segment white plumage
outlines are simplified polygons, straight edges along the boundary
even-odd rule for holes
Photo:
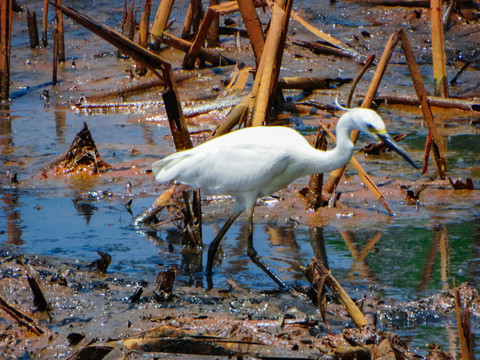
[[[174,181],[212,192],[231,195],[235,201],[230,216],[222,229],[210,245],[207,264],[207,272],[211,273],[214,255],[223,236],[239,214],[245,210],[249,220],[249,233],[248,252],[253,261],[258,265],[282,287],[285,286],[259,258],[253,247],[253,211],[257,198],[272,194],[300,177],[315,173],[329,172],[346,164],[352,157],[355,148],[350,137],[351,131],[356,129],[387,142],[391,148],[398,152],[415,167],[413,162],[403,150],[387,134],[383,120],[375,111],[368,109],[356,108],[348,111],[340,118],[336,126],[337,146],[330,151],[321,151],[312,147],[301,134],[287,127],[254,127],[238,130],[211,140],[191,149],[173,154],[153,164],[153,172],[157,181],[161,183]]]

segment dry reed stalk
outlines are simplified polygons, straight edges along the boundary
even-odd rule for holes
[[[65,47],[64,38],[63,19],[62,12],[57,6],[56,15],[57,26],[56,29],[56,37],[57,45],[56,49],[57,55],[57,61],[60,62],[65,62]],[[61,0],[55,0],[57,4],[61,4]]]
[[[11,33],[12,11],[12,0],[2,0],[0,3],[0,102],[7,102],[9,99],[10,75],[10,63]]]
[[[442,0],[431,0],[430,5],[431,27],[432,46],[434,83],[434,92],[435,96],[449,97],[447,74],[446,71],[446,63],[445,44],[443,23],[442,14]]]
[[[49,0],[44,0],[44,4],[42,22],[42,43],[45,48],[48,44],[47,36],[48,22],[48,8]]]
[[[272,14],[269,31],[265,44],[265,46],[255,81],[258,85],[258,89],[255,93],[255,107],[252,125],[255,126],[262,126],[267,119],[271,102],[271,84],[274,79],[274,68],[277,61],[277,54],[279,51],[283,52],[283,49],[279,49],[281,42],[283,21],[286,15],[285,11],[275,4],[273,4]]]
[[[151,32],[154,35],[158,37],[157,41],[161,42],[163,34],[166,29],[171,12],[173,6],[174,0],[162,0],[159,5],[154,21],[152,25]]]
[[[32,48],[36,48],[39,44],[39,38],[37,22],[36,13],[35,11],[31,13],[27,8],[27,23],[30,42],[30,47]]]
[[[261,26],[260,22],[258,18],[255,6],[252,0],[238,0],[238,5],[246,28],[255,57],[257,68],[258,68],[265,44],[265,38]]]

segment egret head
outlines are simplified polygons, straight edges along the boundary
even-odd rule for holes
[[[408,155],[391,137],[387,132],[384,122],[380,116],[374,110],[361,108],[349,109],[351,116],[353,116],[356,127],[362,132],[384,143],[391,149],[395,151],[399,154],[416,169],[418,169],[417,165],[414,162]]]

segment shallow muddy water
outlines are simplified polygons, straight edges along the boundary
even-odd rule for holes
[[[164,189],[148,172],[152,162],[175,151],[161,101],[160,88],[111,102],[124,105],[108,110],[83,110],[74,106],[84,96],[110,91],[143,80],[130,77],[133,62],[117,58],[113,47],[66,19],[67,62],[59,67],[60,85],[51,85],[51,47],[30,50],[23,15],[16,14],[13,21],[11,90],[12,100],[9,109],[0,111],[1,194],[0,199],[0,250],[12,254],[54,255],[88,262],[98,258],[96,251],[106,252],[113,257],[109,271],[126,273],[133,278],[154,282],[158,271],[173,264],[179,265],[178,283],[207,287],[203,269],[207,256],[192,264],[188,253],[181,246],[181,235],[171,222],[158,230],[132,227],[133,217],[141,213]],[[273,197],[261,200],[256,211],[254,239],[257,251],[287,285],[307,283],[298,265],[306,265],[313,256],[323,259],[336,278],[349,290],[402,301],[414,300],[465,282],[480,282],[480,191],[453,191],[447,181],[429,181],[417,205],[406,205],[404,187],[420,179],[420,174],[394,155],[388,153],[380,156],[356,155],[384,192],[397,217],[391,217],[361,183],[354,169],[349,167],[339,190],[344,208],[321,210],[317,213],[305,211],[305,203],[296,193],[309,181],[305,177]],[[425,8],[419,19],[406,20],[412,9],[386,8],[340,2],[330,6],[312,0],[294,4],[300,14],[313,24],[367,54],[375,53],[378,59],[390,34],[402,26],[408,29],[428,92],[432,89],[431,56],[428,40],[428,19]],[[434,113],[447,149],[448,176],[464,180],[470,176],[476,189],[480,189],[480,114],[435,108]],[[240,217],[222,242],[222,255],[214,269],[213,282],[215,287],[223,287],[229,278],[250,291],[274,290],[277,286],[252,263],[246,253],[247,218]],[[53,177],[41,179],[42,168],[67,149],[83,123],[87,123],[101,155],[113,168],[98,176]],[[355,77],[361,66],[351,61],[316,55],[289,44],[284,57],[282,76],[298,75]],[[408,131],[408,137],[400,144],[421,165],[427,131],[418,107],[383,105],[378,109],[392,135]],[[211,101],[232,71],[231,67],[220,71],[202,70],[182,73],[187,80],[179,82],[180,98],[197,106]],[[480,40],[480,24],[455,18],[455,24],[446,36],[450,78],[458,71],[457,61],[472,57],[475,46]],[[440,343],[446,350],[454,346],[449,338],[456,323],[425,319],[425,323],[400,326],[395,332],[411,339],[411,345],[424,350],[427,343]],[[380,87],[380,94],[414,94],[407,68],[399,50]],[[205,193],[203,241],[207,246],[225,220],[230,204],[230,199],[216,199]],[[83,11],[115,28],[120,26],[123,1],[111,8],[110,2],[90,2],[68,1],[67,5]],[[312,139],[320,118],[331,119],[331,114],[287,114],[290,124]],[[451,93],[463,94],[479,86],[480,75],[475,64],[457,82]],[[246,39],[240,49],[233,47],[231,39],[225,39],[228,53],[247,62],[253,62]],[[193,130],[212,130],[221,114],[214,114],[205,119],[190,119]],[[178,2],[173,11],[174,23],[172,33],[180,31],[186,4]],[[180,73],[182,54],[168,48],[161,54]],[[333,104],[337,91],[318,91],[311,98],[325,104]],[[299,24],[291,22],[292,38],[313,39]],[[359,86],[357,94],[364,94],[374,71],[370,70]],[[43,2],[35,1],[28,6],[39,13]],[[10,184],[11,173],[17,173],[19,184]],[[360,148],[369,140],[362,136],[358,143]],[[430,159],[429,168],[434,176],[435,163]],[[338,92],[345,97],[349,87],[343,87]],[[145,102],[126,107],[123,102]],[[285,96],[297,96],[296,92],[286,91]],[[131,200],[130,213],[126,205]]]

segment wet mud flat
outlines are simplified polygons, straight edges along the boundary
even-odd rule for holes
[[[108,359],[153,357],[158,358],[224,358],[239,357],[308,359],[319,358],[380,358],[392,356],[399,358],[415,358],[421,355],[394,332],[398,327],[413,327],[429,321],[455,324],[455,304],[453,291],[444,291],[416,301],[398,303],[371,293],[363,293],[351,288],[350,293],[368,316],[372,317],[377,327],[371,326],[360,331],[355,328],[344,308],[333,299],[329,299],[327,318],[334,334],[328,335],[317,307],[307,295],[299,292],[288,293],[279,291],[248,291],[231,279],[224,287],[208,290],[175,283],[172,292],[166,297],[155,296],[152,283],[130,278],[127,274],[99,271],[90,264],[51,257],[39,256],[14,257],[3,254],[0,260],[1,284],[5,298],[13,307],[29,316],[17,322],[4,317],[0,323],[1,333],[0,341],[5,359],[70,358]],[[477,321],[480,314],[480,298],[476,289],[467,283],[458,288],[462,301],[470,304],[471,321]],[[35,300],[28,278],[35,278],[48,303],[47,311],[35,311]],[[450,358],[438,345],[431,344],[429,359]]]
[[[132,220],[166,189],[151,178],[151,162],[175,151],[159,89],[150,73],[144,79],[135,75],[135,62],[117,57],[117,51],[72,22],[67,21],[67,61],[60,66],[58,85],[47,85],[51,78],[51,48],[28,49],[21,15],[16,15],[11,109],[1,112],[2,120],[2,228],[1,294],[13,307],[27,314],[42,333],[36,335],[2,312],[0,344],[7,358],[67,358],[92,342],[92,351],[111,358],[174,357],[187,358],[245,356],[269,358],[367,357],[371,354],[411,358],[428,355],[428,344],[442,343],[432,350],[432,358],[442,358],[443,351],[459,352],[452,288],[459,285],[463,305],[468,303],[473,333],[478,333],[478,295],[480,240],[480,176],[478,139],[480,118],[478,111],[433,108],[447,149],[448,167],[453,180],[471,178],[475,190],[454,190],[449,180],[439,180],[432,161],[426,178],[388,154],[357,156],[387,197],[396,217],[389,216],[368,190],[353,169],[348,168],[338,191],[342,193],[337,207],[305,211],[305,199],[299,195],[309,179],[301,179],[279,193],[259,201],[255,216],[257,249],[288,284],[309,288],[300,269],[313,255],[327,259],[332,272],[376,328],[357,333],[342,306],[329,296],[326,315],[335,336],[329,336],[317,305],[306,294],[281,292],[244,256],[246,219],[241,216],[232,236],[226,238],[213,275],[214,288],[207,288],[201,255],[188,256],[170,213],[162,212],[159,227],[132,227]],[[389,36],[400,27],[407,29],[424,79],[431,79],[431,60],[428,10],[424,8],[390,7],[344,2],[328,6],[315,2],[296,3],[296,12],[316,26],[330,32],[364,54],[376,53],[378,59]],[[330,88],[312,91],[302,103],[294,101],[305,96],[300,90],[284,90],[295,107],[276,116],[273,123],[295,127],[312,142],[319,122],[334,124],[341,112],[331,112],[336,96],[346,99],[349,82],[362,67],[351,59],[317,54],[293,42],[315,40],[314,36],[292,21],[281,76],[309,75],[340,79]],[[235,66],[189,70],[181,70],[183,53],[167,47],[160,55],[172,63],[194,144],[203,143],[239,98],[218,100],[235,70]],[[475,59],[479,41],[478,22],[455,15],[446,38],[450,78],[467,62],[471,64],[450,90],[452,94],[476,99],[480,77]],[[95,175],[63,175],[52,172],[56,157],[65,152],[84,122],[88,123],[101,156],[111,166]],[[417,106],[392,105],[387,102],[377,108],[392,133],[409,132],[402,144],[419,164],[423,157],[427,130]],[[410,95],[414,92],[402,52],[397,50],[378,94]],[[231,207],[230,198],[204,194],[204,241],[207,246]],[[157,274],[173,264],[179,266],[172,293],[166,300],[152,294]],[[250,46],[246,40],[224,37],[223,52],[254,66]],[[92,16],[117,28],[121,20],[121,7],[112,9],[110,2],[98,2]],[[38,280],[50,310],[39,312],[28,281],[27,271]],[[111,255],[112,263],[105,273],[86,265],[97,259],[97,249]],[[372,77],[373,69],[358,86],[354,104],[362,98]],[[187,6],[178,3],[173,17],[182,20]],[[171,33],[181,32],[181,20],[174,22]],[[169,349],[171,353],[152,351],[153,345]],[[128,92],[123,90],[138,85],[146,91]],[[90,11],[76,2],[68,5]],[[229,19],[241,24],[240,15]],[[31,4],[39,11],[43,2]]]

